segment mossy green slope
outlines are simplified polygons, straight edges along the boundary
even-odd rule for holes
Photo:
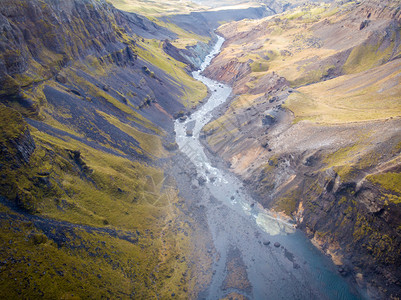
[[[167,151],[163,145],[171,144],[171,115],[189,105],[194,105],[206,95],[206,88],[194,81],[187,71],[187,66],[164,53],[161,46],[164,39],[176,36],[139,16],[130,16],[117,10],[105,1],[64,1],[57,4],[53,1],[22,0],[18,1],[3,1],[0,10],[6,33],[1,36],[1,88],[0,122],[1,170],[0,186],[1,258],[0,294],[2,298],[46,298],[50,299],[103,298],[170,298],[173,294],[180,298],[195,297],[199,287],[194,285],[203,276],[196,276],[193,262],[197,260],[192,239],[199,233],[186,213],[187,207],[180,197],[174,180],[165,174],[163,168],[168,168],[169,159],[174,153]],[[161,30],[143,37],[135,34],[145,27],[150,24]],[[165,159],[163,164],[158,162],[159,157]]]
[[[192,220],[184,216],[185,204],[178,196],[174,181],[164,176],[163,170],[121,157],[99,151],[70,139],[60,139],[33,129],[35,148],[28,161],[19,161],[17,153],[13,153],[16,160],[2,158],[2,172],[1,191],[3,196],[1,206],[1,245],[2,275],[0,281],[3,297],[16,297],[33,298],[41,296],[47,298],[91,297],[128,298],[136,297],[145,298],[160,296],[169,297],[172,293],[185,297],[194,288],[189,280],[192,271],[190,260],[191,247],[190,237],[194,231],[186,224]],[[7,135],[16,136],[16,128],[21,128],[20,135],[24,135],[27,125],[20,116],[8,122],[6,126],[12,125],[15,130]],[[7,108],[3,108],[2,120],[16,113]],[[13,198],[22,211],[12,205]],[[7,136],[7,141],[13,140]]]

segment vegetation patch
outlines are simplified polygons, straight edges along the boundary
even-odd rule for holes
[[[375,184],[378,184],[383,188],[389,192],[391,192],[394,194],[387,194],[385,195],[387,199],[391,202],[395,204],[401,204],[401,173],[387,172],[389,173],[385,173],[369,175],[365,178],[371,182]]]
[[[207,89],[205,85],[199,81],[196,80],[185,71],[185,64],[175,60],[167,55],[163,50],[162,42],[157,40],[144,40],[138,45],[142,46],[137,48],[138,55],[146,61],[162,70],[167,74],[170,75],[175,85],[181,89],[181,102],[187,107],[191,107],[197,104],[207,96]]]
[[[141,149],[154,156],[158,158],[166,157],[167,153],[163,150],[162,142],[160,136],[152,134],[144,133],[126,123],[122,122],[117,118],[102,112],[98,111],[98,113],[102,116],[109,122],[139,141]]]
[[[367,121],[383,119],[400,116],[401,105],[397,97],[401,91],[400,85],[395,83],[400,73],[399,67],[401,62],[395,61],[386,65],[365,72],[361,74],[343,76],[330,80],[297,89],[300,92],[291,94],[284,106],[293,111],[297,120],[310,120],[315,122],[329,124]]]
[[[119,9],[144,15],[149,16],[158,16],[170,14],[174,14],[189,13],[204,8],[204,7],[198,5],[191,1],[167,0],[169,1],[158,2],[146,0],[108,0]]]
[[[354,48],[350,54],[343,68],[344,68],[345,73],[349,74],[358,73],[381,65],[389,61],[394,50],[394,42],[391,42],[387,48],[382,49],[385,41],[386,36],[383,36],[378,40],[376,44],[369,44],[372,42],[367,42]]]
[[[300,193],[298,187],[295,187],[294,189],[287,192],[283,195],[279,197],[275,200],[275,210],[280,212],[284,212],[287,216],[291,216],[297,209],[299,201],[300,195]]]

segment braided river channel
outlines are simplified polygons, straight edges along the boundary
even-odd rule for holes
[[[212,119],[212,112],[227,100],[232,91],[230,87],[200,75],[219,51],[225,39],[220,37],[212,51],[206,58],[199,71],[193,72],[193,77],[203,82],[211,92],[209,100],[184,121],[178,119],[175,123],[176,141],[180,149],[196,167],[197,176],[202,178],[201,188],[207,192],[201,201],[206,213],[207,223],[212,236],[215,250],[212,254],[214,259],[212,280],[208,288],[198,296],[202,299],[220,299],[232,293],[240,294],[250,299],[364,299],[353,285],[339,274],[336,267],[329,258],[316,249],[303,233],[295,228],[294,224],[274,217],[251,197],[238,178],[225,169],[216,167],[208,157],[199,137],[202,127]],[[186,133],[189,129],[193,131],[191,137]]]

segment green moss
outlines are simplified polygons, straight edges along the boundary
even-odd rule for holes
[[[333,14],[334,13],[327,12],[330,7],[329,5],[325,4],[308,4],[308,5],[300,7],[297,8],[283,14],[283,17],[286,19],[295,21],[301,23],[311,23],[315,22],[319,20],[323,17],[327,17]]]
[[[319,182],[319,180],[313,180],[308,186],[307,192],[316,195],[320,195],[323,191],[324,193],[324,189]]]
[[[80,229],[70,229],[54,226],[54,232],[63,236],[68,243],[58,245],[52,240],[47,240],[46,236],[30,221],[8,220],[0,220],[3,229],[0,235],[1,260],[5,263],[6,268],[1,271],[5,275],[0,278],[0,297],[5,298],[70,298],[74,297],[85,298],[89,295],[95,298],[151,298],[157,292],[167,298],[169,294],[164,290],[173,289],[182,297],[186,294],[182,291],[187,285],[182,275],[186,270],[186,262],[178,260],[162,263],[158,259],[158,252],[153,250],[150,241],[146,243],[147,234],[143,232],[137,243],[132,243],[124,239],[124,235],[135,240],[136,235],[129,232],[120,232],[121,236],[114,237],[105,233],[90,232]],[[169,288],[165,288],[166,276],[175,276],[175,280],[170,280]],[[40,243],[35,242],[34,236],[40,237]],[[10,247],[18,243],[18,248]],[[177,288],[177,282],[182,286]]]
[[[121,298],[151,298],[157,293],[166,299],[173,293],[184,299],[189,287],[190,272],[186,255],[192,252],[189,242],[191,230],[184,220],[178,218],[182,204],[174,187],[168,185],[161,170],[96,150],[73,140],[62,140],[35,130],[33,132],[37,147],[27,168],[21,167],[13,173],[5,173],[7,181],[15,183],[14,188],[30,192],[44,223],[48,218],[65,221],[58,225],[56,221],[50,222],[51,231],[43,232],[30,223],[29,230],[24,229],[23,217],[13,221],[0,217],[0,225],[3,229],[0,234],[0,261],[13,260],[0,280],[0,296],[30,298],[42,296],[52,298],[85,297],[90,293],[92,297]],[[90,225],[93,229],[88,230],[70,223]],[[61,241],[53,236],[58,234],[63,240],[62,244],[55,244]],[[95,228],[107,227],[109,231],[99,231]],[[42,181],[51,187],[40,186]],[[116,235],[107,233],[115,231]]]
[[[318,212],[320,210],[319,201],[319,199],[318,201],[320,195],[325,192],[324,186],[321,185],[318,179],[308,178],[305,179],[304,187],[302,191],[302,199],[305,210],[314,213]]]
[[[172,41],[172,44],[176,47],[180,49],[186,49],[186,47],[195,45],[200,42],[201,42],[206,44],[210,42],[210,37],[198,35],[193,33],[194,32],[187,31],[181,28],[172,22],[163,22],[156,18],[150,18],[152,21],[159,25],[168,29],[173,32],[175,32],[178,36],[178,38]]]
[[[183,104],[188,107],[196,105],[207,96],[207,89],[205,85],[199,81],[196,80],[185,71],[186,65],[169,57],[163,50],[160,41],[156,40],[144,40],[144,42],[139,42],[140,47],[137,47],[136,52],[141,58],[162,70],[167,74],[170,75],[173,81],[181,90],[181,95],[179,95]]]
[[[254,62],[250,65],[251,67],[252,72],[265,72],[269,70],[269,66],[268,62]]]
[[[106,76],[108,72],[112,71],[111,70],[111,65],[108,65],[99,61],[99,58],[92,56],[87,56],[85,61],[83,65],[87,66],[89,72],[98,76]],[[99,42],[99,47],[101,47],[100,43]]]
[[[349,74],[358,73],[372,68],[380,65],[387,62],[391,56],[394,46],[394,41],[386,49],[380,50],[381,45],[385,42],[383,36],[375,45],[363,44],[354,48],[350,54],[346,62],[343,67],[344,73]]]
[[[367,176],[367,179],[371,182],[376,184],[380,184],[385,189],[396,193],[401,194],[401,173],[397,173],[389,172],[387,173],[371,175]]]
[[[379,185],[386,190],[390,192],[393,192],[395,194],[387,194],[389,193],[384,194],[387,200],[387,201],[391,202],[395,204],[401,204],[401,174],[399,173],[388,172],[388,173],[369,175],[365,178],[374,184],[378,184]]]
[[[339,200],[338,205],[342,205],[342,204],[347,202],[347,197],[343,196],[342,198],[341,196],[340,202]]]
[[[317,69],[309,71],[304,71],[300,77],[295,80],[290,82],[291,86],[293,87],[297,87],[305,85],[314,83],[319,82],[328,75],[331,70],[335,69],[335,65],[324,65],[326,66],[321,66]]]
[[[354,243],[359,243],[359,245],[369,251],[372,258],[381,263],[390,264],[394,263],[396,259],[400,252],[395,241],[391,236],[373,228],[370,225],[372,221],[369,216],[365,216],[357,213],[356,220],[353,233]]]
[[[327,232],[316,231],[315,234],[316,237],[320,240],[324,239],[329,233]]]
[[[356,222],[354,226],[354,230],[353,235],[355,242],[356,242],[371,235],[373,231],[373,230],[367,220],[366,217],[363,216],[358,213]]]
[[[306,16],[307,11],[305,10],[304,10],[299,9],[295,10],[290,13],[285,14],[284,18],[291,20],[297,19],[303,17],[305,14]]]
[[[12,109],[7,107],[0,103],[0,143],[3,144],[9,141],[9,140],[13,140],[17,138],[23,134],[27,128],[27,124],[23,119],[20,113]]]
[[[172,14],[176,14],[189,13],[193,11],[198,11],[205,8],[190,1],[186,1],[184,2],[176,0],[170,0],[161,2],[144,0],[109,0],[110,4],[111,3],[119,9],[127,11],[132,12],[138,13],[146,16],[153,21],[154,17],[152,16],[163,16]]]
[[[346,165],[344,166],[335,166],[333,169],[340,177],[342,180],[346,182],[351,180],[356,173],[356,171],[354,167],[350,165]]]
[[[33,151],[34,145],[28,140],[29,136],[28,128],[27,124],[19,113],[0,104],[0,157],[0,168],[2,175],[0,178],[0,194],[19,205],[20,207],[29,211],[35,211],[37,201],[36,197],[48,192],[46,189],[41,190],[34,176],[36,171],[28,165],[29,154],[28,146]],[[23,158],[21,153],[17,148],[23,143],[28,148],[23,150],[27,156]]]
[[[360,152],[363,147],[360,143],[356,143],[347,147],[341,148],[335,152],[330,154],[325,157],[323,161],[327,164],[327,168],[333,168],[336,173],[341,177],[343,181],[347,181],[351,179],[354,174],[356,170],[355,166],[358,161],[360,156]]]
[[[291,216],[295,211],[296,213],[298,203],[300,198],[300,194],[299,190],[295,188],[294,190],[288,192],[282,196],[278,198],[275,202],[275,208],[277,211],[284,212],[287,216]]]
[[[369,251],[371,255],[375,260],[383,263],[390,264],[394,263],[399,251],[394,240],[390,236],[372,228],[370,225],[372,221],[367,217],[357,213],[356,221],[354,225],[354,231],[353,233],[354,243],[360,243],[362,247]],[[393,255],[388,255],[389,253],[393,253]]]
[[[400,151],[401,151],[401,142],[399,142],[394,148],[395,153],[396,153]]]
[[[401,204],[401,197],[400,195],[388,194],[384,194],[385,198],[385,203],[386,203],[390,202],[396,204]]]
[[[263,173],[266,174],[270,173],[278,164],[279,156],[274,155],[269,158],[268,163],[266,163],[263,167]]]
[[[102,116],[109,122],[128,134],[136,139],[140,144],[141,149],[154,156],[159,158],[164,157],[168,154],[163,151],[162,142],[160,136],[151,134],[144,133],[140,131],[126,123],[122,122],[117,118],[102,112],[98,111],[98,113]]]
[[[0,90],[0,95],[12,95],[18,93],[20,90],[20,86],[18,82],[15,79],[8,75],[4,75],[6,76],[3,76],[0,82],[1,89]]]

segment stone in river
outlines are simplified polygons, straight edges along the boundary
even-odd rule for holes
[[[267,246],[270,245],[270,241],[265,240],[264,242],[263,240],[263,245]]]
[[[200,185],[204,185],[206,183],[207,179],[202,176],[201,175],[198,179],[198,181]]]
[[[280,243],[279,242],[275,242],[274,245],[274,246],[278,248],[279,246],[280,248]]]
[[[348,275],[348,271],[343,267],[341,266],[338,267],[338,273],[339,271],[340,275],[344,277]]]

